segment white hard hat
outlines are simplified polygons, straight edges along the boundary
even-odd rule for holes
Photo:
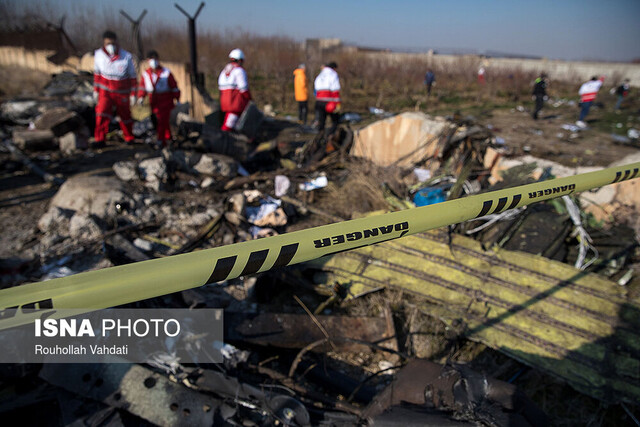
[[[233,49],[229,54],[229,58],[237,60],[244,60],[244,54],[242,50],[235,48],[237,49]]]

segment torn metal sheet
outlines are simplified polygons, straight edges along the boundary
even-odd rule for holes
[[[238,313],[225,313],[226,338],[261,345],[269,345],[286,348],[302,348],[310,344],[326,338],[323,332],[308,315],[280,313],[262,313],[249,319],[246,314]],[[349,340],[374,343],[386,348],[395,349],[395,332],[385,318],[320,315],[316,317],[334,344],[336,349],[344,351],[369,351],[370,347]],[[328,344],[316,346],[312,351],[321,352],[328,351],[333,348]]]
[[[211,397],[172,382],[163,376],[139,365],[117,364],[87,364],[71,365],[45,364],[40,374],[41,378],[50,383],[82,396],[99,401],[111,406],[125,410],[152,423],[163,426],[213,425],[214,420],[221,420],[222,413],[229,417],[236,413],[234,409]]]
[[[135,246],[121,234],[116,234],[104,240],[104,248],[107,258],[115,265],[120,265],[147,260],[151,258]]]
[[[363,414],[366,419],[378,416],[392,407],[407,403],[450,413],[457,419],[480,422],[487,425],[512,426],[549,426],[549,418],[514,385],[485,376],[463,365],[442,365],[421,359],[414,359],[401,369],[392,383],[376,397]]]
[[[360,130],[355,135],[354,142],[350,155],[366,158],[382,166],[387,166],[398,162],[398,166],[409,166],[418,161],[436,154],[439,147],[438,141],[449,125],[445,120],[433,120],[423,113],[408,112],[376,122]]]
[[[195,381],[195,385],[201,389],[213,392],[219,395],[223,396],[249,400],[256,400],[264,401],[266,394],[262,389],[249,384],[241,383],[237,378],[228,376],[220,372],[209,370],[202,370],[198,375]]]
[[[392,407],[388,410],[372,419],[370,424],[376,427],[421,427],[425,426],[440,427],[475,427],[479,425],[474,422],[458,421],[452,420],[444,413],[427,408],[417,407],[413,405],[402,405]]]
[[[479,341],[512,357],[564,380],[581,392],[609,402],[619,401],[640,402],[640,297],[628,298],[624,288],[595,274],[583,272],[568,265],[530,254],[505,250],[485,251],[479,242],[459,235],[453,235],[451,246],[446,232],[437,230],[426,233],[321,259],[307,264],[326,271],[319,279],[327,283],[345,283],[351,286],[350,293],[357,294],[367,289],[389,286],[417,294],[440,307],[438,315],[448,324],[462,324],[464,334],[470,339]],[[432,304],[424,310],[434,312]]]
[[[566,257],[567,251],[565,241],[573,229],[573,225],[568,215],[558,215],[550,204],[538,204],[527,208],[523,213],[512,219],[508,219],[499,222],[492,227],[488,227],[482,233],[480,239],[486,248],[496,244],[508,250],[516,250],[536,254],[541,254],[548,258],[561,261]],[[477,226],[480,222],[470,222],[471,226]]]
[[[258,407],[263,409],[264,413],[272,414],[278,420],[282,420],[286,424],[303,426],[310,425],[309,413],[303,404],[298,400],[291,396],[266,391],[250,384],[242,383],[236,378],[228,376],[220,372],[209,370],[201,371],[194,384],[202,390],[206,390],[228,399],[232,399],[238,407]],[[274,419],[269,418],[269,422],[274,422]]]

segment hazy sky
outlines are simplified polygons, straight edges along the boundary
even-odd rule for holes
[[[346,42],[363,46],[417,50],[438,49],[482,52],[496,51],[565,59],[577,59],[629,60],[640,57],[640,0],[402,0],[390,1],[368,0],[208,0],[197,21],[198,29],[221,29],[238,28],[258,34],[290,36],[298,40],[322,37],[341,38]],[[44,0],[50,5],[56,5],[64,11],[77,7],[96,7],[100,9],[123,9],[135,18],[146,8],[150,13],[143,23],[161,19],[186,27],[186,19],[174,6],[175,1],[192,15],[197,9],[201,0],[90,0]],[[42,0],[21,0],[21,4],[42,3]]]

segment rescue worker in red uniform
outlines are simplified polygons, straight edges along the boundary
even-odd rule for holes
[[[154,49],[148,53],[147,57],[149,66],[142,74],[140,87],[138,91],[138,104],[142,104],[146,95],[149,95],[151,109],[153,114],[156,118],[157,142],[158,147],[166,147],[172,139],[170,127],[170,114],[176,102],[180,97],[180,92],[175,79],[169,69],[162,66],[159,62],[159,55]]]
[[[96,114],[95,141],[92,145],[97,148],[104,147],[110,123],[113,118],[113,110],[115,106],[116,113],[120,118],[120,125],[126,143],[133,143],[135,138],[132,132],[132,121],[130,107],[135,102],[136,80],[136,73],[132,55],[118,46],[117,37],[113,31],[105,31],[103,35],[103,46],[94,52],[94,98],[96,102]]]
[[[249,103],[251,99],[246,71],[242,66],[244,62],[244,53],[239,49],[233,49],[229,55],[229,62],[222,71],[219,76],[218,83],[220,94],[220,102],[221,110],[224,114],[223,123],[221,129],[223,131],[230,131],[234,129],[238,119]]]
[[[341,88],[338,74],[336,70],[338,65],[334,62],[330,62],[324,66],[314,81],[314,89],[316,100],[315,106],[316,112],[316,116],[318,123],[317,128],[320,132],[324,131],[327,114],[331,117],[332,125],[327,134],[332,134],[336,131],[339,121],[341,106],[340,92]]]

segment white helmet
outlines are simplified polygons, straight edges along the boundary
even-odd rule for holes
[[[231,59],[238,60],[244,60],[244,54],[242,50],[235,48],[237,49],[233,49],[229,54],[229,58]]]

